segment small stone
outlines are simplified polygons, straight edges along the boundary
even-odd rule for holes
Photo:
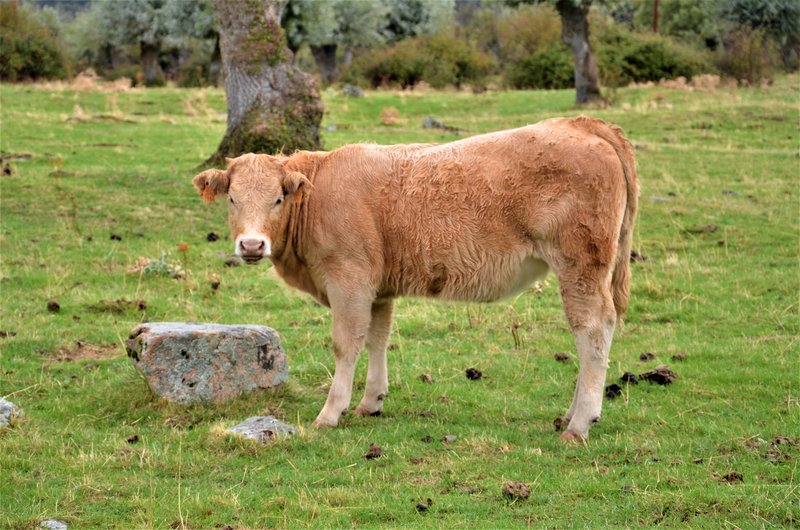
[[[466,373],[466,377],[470,380],[479,380],[483,377],[481,376],[483,375],[481,371],[475,368],[468,368],[465,373]]]
[[[425,443],[429,443],[433,441],[433,440],[432,436],[428,435],[426,435],[421,438],[421,441]]]
[[[126,439],[127,443],[132,444],[134,444],[138,442],[139,441],[139,437],[137,434],[133,434],[133,435],[127,437]]]
[[[363,90],[359,86],[350,84],[345,84],[342,88],[342,92],[345,96],[356,98],[360,98],[364,96]]]
[[[520,500],[524,500],[530,497],[531,491],[529,486],[525,482],[509,481],[503,486],[502,490],[503,496],[512,501]]]
[[[433,379],[431,375],[426,373],[424,373],[420,375],[420,380],[424,383],[433,383]]]
[[[48,519],[40,522],[39,528],[50,530],[68,530],[68,525],[62,521],[53,519]]]
[[[554,354],[554,359],[559,362],[566,362],[569,360],[569,356],[567,353],[563,352],[558,352]]]
[[[417,512],[421,513],[426,513],[430,509],[429,505],[425,503],[420,502],[416,504],[416,508]]]
[[[623,382],[631,384],[638,384],[638,377],[637,375],[632,373],[633,372],[625,372],[620,379]]]
[[[290,425],[277,420],[274,416],[256,416],[249,418],[243,422],[235,426],[228,429],[228,432],[265,443],[279,436],[289,436],[297,433],[296,428]]]
[[[21,414],[21,409],[13,403],[0,397],[0,429],[1,429],[9,425],[15,418]]]
[[[622,388],[618,384],[614,383],[605,388],[605,397],[608,399],[613,399],[621,395]]]
[[[110,239],[116,241],[122,241],[122,237],[119,235],[115,233],[113,233],[110,235]]]
[[[136,368],[140,370],[155,394],[169,401],[181,404],[204,402],[222,403],[259,389],[275,387],[288,379],[287,357],[282,348],[276,331],[266,326],[160,322],[143,324],[134,328],[127,343],[127,350]]]
[[[219,235],[213,232],[211,232],[207,234],[206,238],[208,242],[215,242],[219,239]]]
[[[55,313],[60,311],[60,307],[59,303],[53,300],[47,302],[47,309],[50,313],[51,312]]]
[[[653,370],[640,374],[639,377],[653,383],[661,385],[667,385],[672,383],[678,376],[676,373],[669,369],[667,365],[662,364],[655,367]]]
[[[383,456],[383,452],[381,447],[376,444],[371,444],[367,452],[364,456],[365,459],[370,460],[379,458]]]
[[[458,436],[450,434],[446,435],[442,438],[442,442],[447,443],[452,443],[456,441]]]
[[[645,362],[647,361],[651,361],[655,359],[656,359],[656,355],[651,352],[645,352],[641,354],[640,355],[640,360]]]

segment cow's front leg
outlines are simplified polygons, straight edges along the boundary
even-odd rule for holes
[[[370,322],[372,301],[372,297],[367,293],[329,285],[328,295],[333,316],[333,330],[332,334],[335,358],[335,372],[325,405],[314,422],[315,426],[336,427],[342,413],[348,408],[351,398],[355,365],[359,354],[364,345]]]
[[[368,369],[364,397],[354,412],[361,415],[376,415],[381,412],[385,398],[388,394],[388,377],[386,348],[391,329],[393,305],[393,300],[389,300],[373,303],[371,313],[371,320],[366,340],[366,348],[368,352]]]

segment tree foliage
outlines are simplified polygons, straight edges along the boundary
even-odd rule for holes
[[[453,21],[454,0],[406,0],[402,1],[390,0],[381,0],[388,6],[387,23],[383,30],[384,34],[388,42],[396,42],[405,38],[436,33],[440,31]]]
[[[66,62],[62,49],[52,29],[38,21],[23,5],[13,2],[0,2],[0,79],[11,81],[45,78],[63,78],[67,74],[65,66]]]

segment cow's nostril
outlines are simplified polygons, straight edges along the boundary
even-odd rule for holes
[[[266,246],[266,242],[262,239],[249,238],[251,239],[244,239],[240,240],[239,244],[242,254],[246,256],[263,255],[265,251]]]

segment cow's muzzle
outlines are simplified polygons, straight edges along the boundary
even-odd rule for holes
[[[270,243],[266,238],[260,237],[252,237],[248,238],[243,238],[239,239],[236,245],[236,254],[240,256],[244,261],[250,264],[255,264],[264,258],[270,256]]]

